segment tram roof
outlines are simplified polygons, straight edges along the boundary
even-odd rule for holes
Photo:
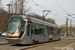
[[[33,20],[44,23],[45,24],[47,24],[51,26],[52,27],[60,28],[61,27],[56,24],[54,24],[41,20],[30,16],[23,14],[25,15],[15,15],[11,17],[17,16],[18,18],[18,16],[23,18],[24,21],[26,17],[27,18]]]

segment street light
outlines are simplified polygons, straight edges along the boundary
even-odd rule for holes
[[[5,5],[9,7],[9,13],[8,20],[10,17],[10,6],[13,6],[10,4]]]

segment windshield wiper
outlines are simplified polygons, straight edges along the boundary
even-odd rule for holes
[[[20,27],[18,26],[13,32],[12,34],[14,34],[14,32]]]

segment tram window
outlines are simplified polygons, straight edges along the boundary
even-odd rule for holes
[[[44,35],[47,35],[48,34],[47,30],[47,26],[44,26]]]
[[[36,25],[35,32],[35,34],[40,34],[40,29],[39,25]]]
[[[53,30],[54,35],[58,35],[58,29],[56,28],[54,28],[54,32]]]
[[[57,31],[57,36],[59,33],[59,29],[55,30]]]
[[[53,28],[53,34],[56,35],[56,30],[57,29]]]
[[[22,32],[24,32],[25,25],[25,21],[22,28]]]
[[[35,32],[35,26],[32,26],[31,33],[34,34]]]
[[[25,28],[25,21],[22,27],[21,33],[19,37],[21,37],[23,35]]]
[[[61,29],[58,29],[58,34],[62,33],[61,32]]]
[[[32,25],[28,24],[27,31],[27,36],[31,35],[31,26]]]
[[[40,34],[44,34],[44,26],[40,25]]]
[[[52,27],[48,27],[48,32],[49,34],[53,34],[53,28]]]

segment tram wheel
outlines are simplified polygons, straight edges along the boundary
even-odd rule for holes
[[[32,44],[35,45],[37,43],[34,41],[32,41]]]
[[[53,39],[51,37],[50,41],[53,42]]]
[[[57,40],[60,41],[62,39],[60,38]]]

